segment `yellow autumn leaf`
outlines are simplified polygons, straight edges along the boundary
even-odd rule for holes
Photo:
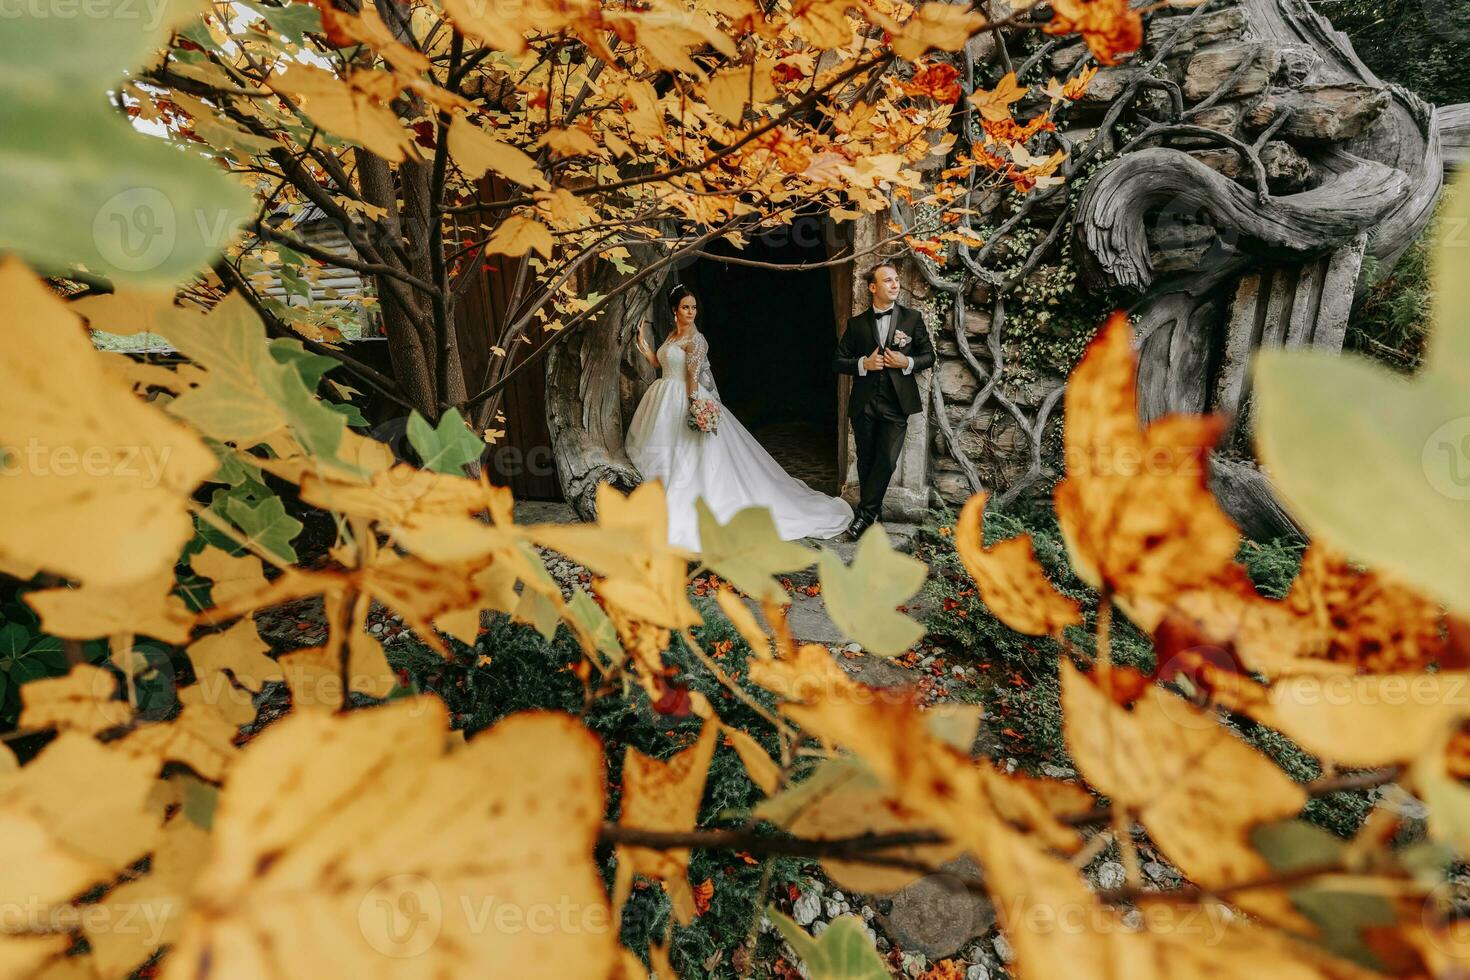
[[[1268,877],[1272,867],[1250,842],[1255,827],[1295,816],[1307,803],[1307,793],[1272,761],[1221,726],[1214,717],[1155,685],[1147,685],[1131,710],[1124,710],[1096,683],[1064,660],[1061,665],[1062,704],[1068,750],[1087,782],[1142,822],[1159,848],[1188,879],[1207,889]],[[1290,905],[1256,893],[1246,893],[1239,899],[1250,911],[1284,924],[1312,931]]]
[[[631,747],[627,749],[623,769],[623,792],[619,824],[647,830],[684,831],[694,830],[710,764],[721,726],[713,720],[706,720],[697,743],[665,760],[657,760]],[[694,916],[694,901],[687,877],[690,849],[654,849],[632,845],[619,846],[612,905],[621,910],[629,894],[635,873],[662,880],[668,890],[678,922],[687,925]]]
[[[144,579],[114,587],[92,584],[72,588],[60,587],[26,593],[25,600],[41,617],[44,631],[56,636],[79,639],[90,639],[128,632],[150,636],[171,643],[186,643],[194,620],[181,598],[171,592],[174,582],[172,569],[165,567]]]
[[[122,980],[149,958],[158,947],[176,941],[192,886],[208,854],[210,842],[209,833],[179,812],[165,827],[147,874],[110,890],[83,919],[83,927],[101,980]]]
[[[793,787],[794,797],[784,803],[795,812],[780,824],[790,833],[805,838],[821,839],[846,838],[868,833],[884,834],[933,830],[933,820],[927,814],[909,807],[859,761],[846,756],[824,761],[804,781]],[[823,870],[843,888],[871,895],[887,895],[901,890],[922,876],[922,872],[835,859],[822,860]],[[951,843],[898,847],[884,853],[937,868],[958,855],[959,847]]]
[[[1436,673],[1403,673],[1366,675],[1338,674],[1288,677],[1274,682],[1262,698],[1240,704],[1239,709],[1263,724],[1282,732],[1306,751],[1324,760],[1348,767],[1388,766],[1413,760],[1436,744],[1444,728],[1457,718],[1470,715],[1470,672],[1443,671]]]
[[[444,0],[444,9],[457,29],[466,36],[479,39],[496,49],[510,55],[517,55],[527,50],[526,33],[532,30],[555,31],[567,23],[576,5],[566,4],[559,7],[541,0],[529,0],[510,9],[492,5],[481,0]]]
[[[175,762],[188,766],[205,779],[217,782],[223,779],[226,771],[239,752],[233,741],[238,732],[238,726],[230,722],[210,702],[185,697],[181,691],[181,699],[185,702],[178,715],[167,721],[141,725],[116,743],[118,750],[151,761],[160,769],[163,762]]]
[[[545,214],[555,228],[564,230],[582,227],[593,222],[597,216],[597,211],[582,198],[565,188],[558,188],[550,192],[537,194],[538,210]],[[505,435],[504,430],[486,430],[486,442],[492,444]]]
[[[798,0],[793,4],[792,13],[795,25],[803,37],[816,49],[834,49],[846,46],[853,39],[853,26],[847,15],[852,0]]]
[[[115,699],[119,681],[111,671],[87,664],[76,664],[66,676],[30,681],[21,688],[23,708],[17,725],[23,729],[70,729],[89,734],[93,734],[127,724],[134,712],[127,702]]]
[[[460,169],[471,179],[478,179],[488,171],[492,171],[520,185],[540,189],[547,189],[549,185],[532,157],[517,147],[496,139],[462,116],[456,116],[450,125],[448,139],[449,152]]]
[[[145,805],[160,767],[155,759],[138,759],[78,732],[64,731],[33,760],[13,773],[0,774],[0,814],[18,833],[6,839],[36,858],[25,861],[5,861],[0,872],[0,903],[38,902],[44,904],[70,898],[89,885],[108,880],[153,848],[160,829]],[[19,894],[8,889],[29,879],[33,890]],[[21,842],[22,838],[37,845],[34,851]]]
[[[139,288],[124,288],[112,293],[90,295],[67,304],[70,311],[86,320],[91,329],[122,335],[132,335],[140,333],[161,333],[160,327],[176,319],[203,316],[203,310],[175,305],[173,290],[152,291]]]
[[[771,74],[773,63],[767,60],[757,60],[750,64],[718,72],[705,86],[704,96],[706,104],[729,123],[737,124],[742,121],[746,106],[758,107],[775,99],[777,92]]]
[[[269,647],[260,637],[252,619],[243,617],[227,630],[202,637],[189,646],[187,653],[194,668],[196,683],[190,690],[197,690],[197,696],[215,706],[220,713],[237,727],[248,723],[256,717],[251,696],[260,693],[266,682],[284,680],[280,665],[265,654]]]
[[[1013,972],[1024,977],[1123,977],[1150,980],[1204,976],[1216,980],[1371,980],[1382,975],[1330,955],[1319,946],[1294,940],[1282,931],[1256,927],[1216,903],[1146,903],[1131,926],[1121,910],[1104,904],[1075,867],[1046,853],[1037,841],[1001,822],[976,842],[974,854],[984,869],[987,889],[994,900],[1001,929],[1014,951]]]
[[[555,127],[543,134],[534,144],[535,148],[548,147],[557,158],[598,154],[599,146],[595,137],[585,129],[578,127]]]
[[[133,395],[127,384],[108,371],[72,312],[15,258],[0,259],[0,337],[7,353],[0,367],[0,449],[6,456],[0,469],[0,512],[6,515],[0,534],[0,554],[11,564],[31,564],[99,586],[135,582],[168,567],[194,530],[186,505],[196,486],[215,472],[216,458],[194,432]]]
[[[266,81],[274,91],[294,97],[312,122],[333,134],[359,144],[388,161],[396,163],[419,156],[413,136],[387,103],[398,93],[398,84],[386,72],[356,71],[345,81],[324,70],[294,62],[280,75],[272,76]]]
[[[914,16],[903,25],[902,32],[893,37],[893,50],[902,59],[915,60],[931,49],[955,52],[961,50],[972,35],[985,25],[987,18],[968,5],[942,2],[927,2],[920,6]]]
[[[210,597],[216,605],[233,604],[246,596],[258,593],[268,586],[261,559],[249,554],[233,556],[216,547],[206,547],[189,559],[190,568],[198,575],[211,580]]]
[[[969,498],[954,529],[955,546],[987,609],[1013,630],[1032,635],[1059,634],[1066,626],[1079,625],[1083,622],[1077,602],[1060,594],[1037,562],[1030,535],[1023,535],[997,543],[988,549],[983,547],[983,514],[988,495],[981,493]]]
[[[436,697],[421,697],[347,714],[308,711],[282,719],[251,743],[235,766],[214,814],[211,855],[194,883],[181,933],[162,970],[166,980],[197,977],[202,963],[217,977],[402,977],[407,964],[425,976],[606,977],[616,960],[616,930],[592,853],[604,809],[603,762],[596,738],[570,716],[533,712],[511,717],[454,748],[450,745],[447,709]]]
[[[512,215],[499,223],[485,246],[486,253],[518,256],[534,251],[549,259],[556,245],[550,230],[540,222],[524,215]]]
[[[61,957],[72,944],[70,935],[46,935],[40,936],[0,934],[0,976],[19,978],[39,975],[42,968],[49,968],[46,961]],[[7,834],[6,840],[15,846],[19,846],[16,839]],[[0,823],[6,819],[0,816]]]
[[[488,509],[496,525],[510,525],[513,506],[510,490],[478,480],[422,469],[404,463],[374,473],[370,484],[348,483],[320,473],[306,472],[300,476],[300,494],[303,501],[339,513],[366,518],[388,525],[413,526],[422,515],[467,515]]]
[[[1011,118],[1011,105],[1024,97],[1030,89],[1019,84],[1013,71],[1004,76],[992,90],[978,89],[967,98],[984,119],[993,122],[1002,122]]]

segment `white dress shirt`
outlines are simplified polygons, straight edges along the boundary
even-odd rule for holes
[[[880,348],[887,346],[893,322],[895,306],[891,306],[883,310],[873,308],[878,340]],[[901,372],[906,375],[911,375],[914,363],[912,358],[905,355],[907,363]],[[859,377],[865,377],[867,373],[865,362],[865,357],[859,357],[858,372]]]

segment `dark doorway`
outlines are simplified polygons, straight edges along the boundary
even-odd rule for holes
[[[715,257],[698,259],[679,278],[697,292],[700,302],[699,325],[709,342],[711,365],[722,402],[787,471],[821,492],[838,493],[837,440],[837,378],[830,366],[837,338],[831,273],[827,268],[770,269],[721,260],[719,256],[786,265],[818,263],[828,258],[824,218],[804,215],[791,224],[750,240],[743,250],[721,240],[705,250]]]

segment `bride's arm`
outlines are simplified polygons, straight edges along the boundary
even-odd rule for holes
[[[657,371],[660,367],[656,353],[652,350],[644,333],[645,323],[640,322],[635,332],[635,341],[637,348],[653,368]]]
[[[686,389],[689,399],[694,400],[697,396],[697,385],[700,368],[707,353],[707,343],[701,335],[696,334],[690,341],[686,358]]]

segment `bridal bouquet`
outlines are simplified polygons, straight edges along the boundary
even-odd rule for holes
[[[706,398],[690,399],[687,421],[689,428],[708,434],[714,434],[717,430],[721,412],[719,404],[712,399]]]

